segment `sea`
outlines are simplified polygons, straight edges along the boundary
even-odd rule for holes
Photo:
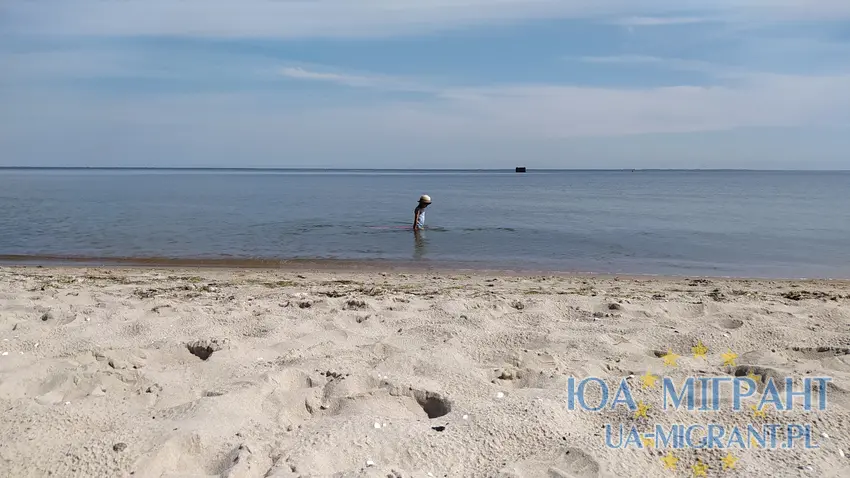
[[[91,263],[154,263],[180,259],[192,264],[288,264],[303,261],[326,264],[406,266],[413,267],[639,275],[777,278],[850,278],[850,172],[794,171],[556,170],[500,171],[432,170],[416,171],[368,170],[58,169],[0,169],[0,262],[7,264]],[[426,214],[426,229],[417,235],[411,228],[419,195],[428,193],[433,201]]]

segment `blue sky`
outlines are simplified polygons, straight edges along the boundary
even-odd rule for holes
[[[0,15],[0,166],[140,166],[505,168],[520,164],[535,168],[697,168],[850,169],[850,2],[843,0],[359,0],[5,0]]]

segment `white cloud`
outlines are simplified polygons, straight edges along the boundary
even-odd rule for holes
[[[652,66],[674,70],[701,72],[719,78],[727,78],[744,76],[749,73],[738,68],[697,60],[689,60],[677,58],[668,58],[652,56],[632,55],[613,55],[611,56],[593,56],[574,58],[567,58],[567,60],[576,60],[587,63],[614,65],[631,65]]]
[[[287,78],[298,80],[324,82],[354,87],[371,88],[386,90],[417,92],[422,92],[433,91],[433,88],[418,83],[413,81],[395,77],[376,75],[370,75],[346,73],[326,72],[305,69],[301,67],[285,67],[280,70],[281,75]]]
[[[640,16],[638,17],[631,17],[618,19],[610,22],[613,24],[625,26],[658,26],[677,25],[703,23],[710,21],[710,18],[700,17],[652,17]]]
[[[493,139],[527,141],[596,136],[618,136],[636,134],[711,131],[751,127],[807,127],[850,122],[850,76],[795,76],[752,73],[739,77],[733,85],[708,87],[604,88],[538,84],[529,85],[462,87],[441,87],[425,85],[415,91],[432,93],[428,98],[418,100],[370,99],[370,103],[295,103],[270,91],[221,95],[158,94],[154,96],[139,94],[98,96],[97,92],[53,92],[49,87],[5,96],[6,111],[16,111],[15,117],[0,118],[0,123],[21,131],[46,125],[91,123],[98,124],[131,124],[140,130],[165,128],[163,134],[220,128],[269,133],[270,138],[280,138],[281,132],[292,135],[290,141],[301,142],[321,136],[338,141],[355,140],[379,144],[388,138],[445,141],[467,140],[488,141]],[[373,89],[398,91],[401,85],[417,83],[403,78],[320,72],[287,66],[282,73],[289,78]]]
[[[268,92],[217,94],[100,95],[95,91],[73,92],[44,88],[1,98],[5,107],[0,113],[0,144],[4,144],[3,162],[19,164],[61,160],[75,164],[110,161],[120,164],[261,165],[310,166],[388,166],[411,167],[418,163],[433,167],[508,164],[519,154],[532,164],[570,154],[562,145],[601,137],[582,164],[592,164],[592,152],[619,151],[613,144],[645,144],[623,138],[633,135],[698,133],[765,128],[824,131],[850,122],[850,76],[805,77],[776,75],[752,75],[739,85],[726,87],[680,87],[629,89],[531,85],[439,89],[433,98],[417,101],[379,100],[368,104],[292,105],[289,100]],[[725,167],[734,166],[738,148],[696,141],[692,146],[701,150],[668,151],[665,158],[646,158],[642,165],[665,163],[688,168],[692,155],[707,160],[700,167],[711,167],[712,151],[724,150]],[[782,153],[783,136],[779,135],[750,142],[749,151]],[[797,167],[806,167],[811,157],[841,158],[841,150],[835,147],[812,150],[810,156],[798,158]],[[304,70],[311,81],[330,81]],[[624,149],[621,154],[641,155],[646,151]],[[617,159],[609,156],[607,166],[617,166]],[[664,149],[664,139],[650,147]],[[735,135],[741,146],[747,142]]]
[[[447,92],[444,96],[453,100],[452,109],[463,111],[502,134],[518,134],[543,138],[705,131],[750,127],[794,126],[827,124],[850,115],[850,76],[824,77],[800,77],[773,75],[753,75],[747,82],[735,87],[692,87],[688,86],[638,89],[619,89],[552,86],[527,86],[469,89]]]
[[[453,28],[539,19],[570,18],[600,19],[624,18],[633,24],[656,25],[674,22],[690,22],[701,18],[746,17],[757,20],[808,18],[850,18],[850,2],[842,0],[694,0],[684,3],[672,0],[469,0],[240,0],[75,0],[6,0],[3,30],[20,34],[141,35],[164,35],[270,37],[279,38],[377,36],[412,34]]]

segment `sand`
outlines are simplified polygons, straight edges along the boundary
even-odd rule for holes
[[[850,288],[846,282],[586,277],[531,277],[450,272],[395,273],[65,268],[0,268],[0,477],[113,477],[568,477],[725,476],[850,476]],[[748,409],[733,411],[729,391],[719,393],[720,411],[662,410],[662,394],[642,381],[648,372],[680,381],[688,376],[758,375],[760,392],[769,377],[830,376],[826,411],[764,409],[764,416]],[[605,424],[650,430],[676,423],[715,423],[727,425],[808,423],[817,449],[716,449],[666,448],[648,440],[647,447],[607,448]],[[636,412],[623,405],[596,412],[568,408],[570,378],[600,377],[615,386],[624,378],[640,407]],[[705,356],[694,356],[694,346],[705,345]],[[589,386],[588,403],[599,393]]]

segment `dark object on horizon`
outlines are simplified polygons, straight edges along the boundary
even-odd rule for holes
[[[525,173],[526,171],[526,167],[516,167],[515,170],[518,173]]]

